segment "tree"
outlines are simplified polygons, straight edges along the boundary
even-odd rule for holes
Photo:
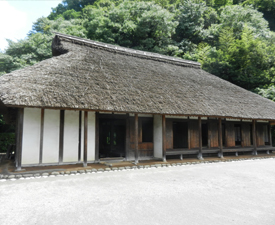
[[[250,6],[245,6],[245,7],[238,5],[229,5],[231,6],[226,6],[220,9],[220,14],[219,18],[220,22],[216,24],[212,24],[209,28],[207,32],[207,36],[209,37],[206,41],[212,45],[216,45],[221,32],[228,27],[232,28],[234,35],[237,39],[240,39],[245,25],[250,29],[255,37],[268,37],[270,31],[268,26],[268,22],[263,18],[263,14],[254,9]]]
[[[116,44],[127,47],[144,50],[158,52],[166,53],[171,49],[168,45],[172,44],[171,39],[172,34],[173,34],[178,23],[173,20],[173,14],[167,10],[162,8],[162,7],[151,2],[146,2],[124,1],[118,5],[110,4],[105,8],[87,7],[84,10],[86,17],[89,20],[84,24],[88,32],[87,37],[94,40],[98,40],[104,42]]]
[[[213,23],[218,22],[217,14],[215,10],[206,6],[206,3],[201,1],[195,0],[183,0],[179,5],[178,9],[176,10],[175,17],[179,24],[176,29],[175,35],[173,35],[173,39],[178,43],[178,45],[183,52],[191,51],[194,50],[199,43],[204,40],[205,36],[206,29]]]
[[[51,57],[52,55],[51,51],[51,47],[52,37],[41,33],[31,34],[27,39],[20,40],[17,42],[11,41],[13,40],[8,40],[8,47],[5,53],[0,53],[0,74],[8,73],[17,69],[22,68],[29,65],[32,65],[38,62]]]
[[[244,26],[240,39],[236,38],[232,28],[228,28],[223,30],[220,35],[218,48],[214,48],[208,47],[200,56],[200,61],[205,70],[244,88],[249,90],[253,90],[258,87],[262,87],[273,82],[275,76],[274,69],[274,58],[269,54],[274,54],[274,45],[267,45],[267,42],[263,39],[254,37],[253,31],[248,28],[248,26]]]

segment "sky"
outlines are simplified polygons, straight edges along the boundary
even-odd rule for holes
[[[0,0],[0,51],[4,51],[8,45],[6,39],[10,39],[15,41],[26,38],[27,34],[32,28],[33,23],[39,18],[43,16],[45,17],[50,14],[52,8],[56,7],[63,0]]]

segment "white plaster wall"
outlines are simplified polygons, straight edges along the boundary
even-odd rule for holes
[[[77,162],[78,160],[78,148],[79,128],[79,111],[66,110],[65,112],[64,127],[64,143],[63,158],[63,162]]]
[[[39,163],[40,143],[40,138],[41,116],[41,109],[29,108],[25,108],[24,110],[23,125],[23,130],[22,151],[22,165],[27,164],[37,164]]]
[[[58,110],[45,109],[44,114],[44,123],[43,144],[42,163],[58,163],[59,159],[59,142],[60,122],[60,111]]]
[[[95,112],[88,112],[88,142],[87,157],[87,161],[94,161],[95,159],[95,133],[96,127]]]
[[[154,157],[161,158],[163,157],[162,138],[162,116],[160,115],[154,115],[154,133]]]

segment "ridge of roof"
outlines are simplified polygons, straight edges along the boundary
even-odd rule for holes
[[[60,33],[56,32],[53,32],[56,36],[71,40],[74,43],[79,42],[79,43],[91,46],[99,47],[105,49],[113,50],[117,52],[130,54],[152,59],[164,60],[171,63],[178,63],[184,66],[188,66],[196,68],[201,69],[201,64],[197,62],[169,56],[163,55],[161,54],[144,51],[123,47],[111,44],[107,44],[102,42],[95,41],[74,36]]]

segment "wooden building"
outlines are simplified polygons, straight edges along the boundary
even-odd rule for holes
[[[273,151],[270,128],[275,122],[275,103],[223,80],[202,70],[199,63],[147,52],[139,51],[56,33],[52,45],[53,57],[29,67],[6,74],[0,77],[0,108],[7,120],[16,121],[17,128],[16,143],[16,164],[18,169],[29,166],[67,164],[83,162],[84,167],[89,163],[95,163],[103,159],[120,157],[125,160],[136,161],[143,159],[159,158],[166,161],[166,155],[178,155],[182,157],[187,154],[202,159],[205,153],[215,153],[221,158],[225,152],[250,152],[255,155],[259,151]]]

